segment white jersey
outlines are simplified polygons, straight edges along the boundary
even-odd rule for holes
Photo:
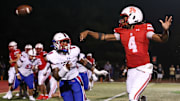
[[[79,73],[84,73],[88,71],[88,69],[86,67],[79,63],[77,63],[77,66]]]
[[[23,61],[27,58],[29,58],[29,56],[24,50],[21,54],[21,60],[23,60]]]
[[[17,65],[20,67],[18,69],[21,74],[26,77],[33,73],[32,69],[33,65],[33,63],[30,59],[29,61],[29,57],[26,58],[22,57],[17,61]]]
[[[68,54],[63,54],[59,53],[55,50],[53,50],[47,54],[46,58],[48,58],[46,59],[52,63],[51,67],[52,65],[52,69],[57,68],[59,68],[60,69],[68,63],[71,64],[71,67],[69,72],[63,77],[62,76],[62,80],[70,80],[77,77],[79,73],[77,68],[77,64],[76,64],[78,60],[78,57],[80,53],[80,51],[79,47],[72,45],[70,49],[70,53]]]

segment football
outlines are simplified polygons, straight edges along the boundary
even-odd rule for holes
[[[21,5],[17,7],[16,10],[16,14],[19,15],[27,15],[31,13],[32,11],[32,7],[29,5]]]

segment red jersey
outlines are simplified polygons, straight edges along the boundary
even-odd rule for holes
[[[149,53],[148,54],[149,43],[149,39],[147,37],[147,32],[150,31],[154,31],[154,30],[151,24],[149,23],[144,23],[146,24],[135,25],[133,29],[131,29],[117,28],[114,29],[115,32],[120,34],[120,38],[121,42],[124,47],[126,54],[127,66],[130,67],[136,67],[141,65],[145,65],[145,64],[150,62]]]
[[[93,58],[86,58],[92,63],[90,64],[95,65],[95,59]]]
[[[14,60],[17,59],[17,54],[21,54],[21,53],[20,49],[18,49],[11,51],[9,54],[9,56],[10,60]],[[9,65],[11,66],[9,67],[13,67],[15,64],[15,63],[13,63]]]
[[[43,70],[45,67],[47,63],[44,58],[44,55],[48,53],[45,51],[43,51],[38,55],[36,57],[38,61],[38,68],[39,70]]]
[[[43,56],[47,54],[47,52],[46,51],[42,51],[42,53],[41,51],[39,55]]]

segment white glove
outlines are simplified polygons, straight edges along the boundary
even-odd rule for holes
[[[103,70],[100,71],[95,68],[94,68],[93,72],[98,75],[103,75],[105,76],[109,73],[107,71]]]

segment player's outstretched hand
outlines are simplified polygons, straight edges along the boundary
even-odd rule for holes
[[[106,76],[108,73],[108,72],[104,70],[100,70],[100,71],[95,68],[94,68],[93,72],[98,75],[102,75]]]
[[[108,72],[104,70],[100,70],[98,74],[98,75],[102,75],[106,76],[108,73]]]
[[[171,25],[172,21],[172,16],[168,17],[167,15],[165,18],[165,19],[164,23],[162,20],[159,20],[162,25],[162,27],[165,29],[163,30],[168,30]]]
[[[102,75],[106,76],[108,73],[107,71],[103,70],[100,71]]]
[[[86,30],[80,33],[80,41],[82,41],[87,37],[88,31]]]

